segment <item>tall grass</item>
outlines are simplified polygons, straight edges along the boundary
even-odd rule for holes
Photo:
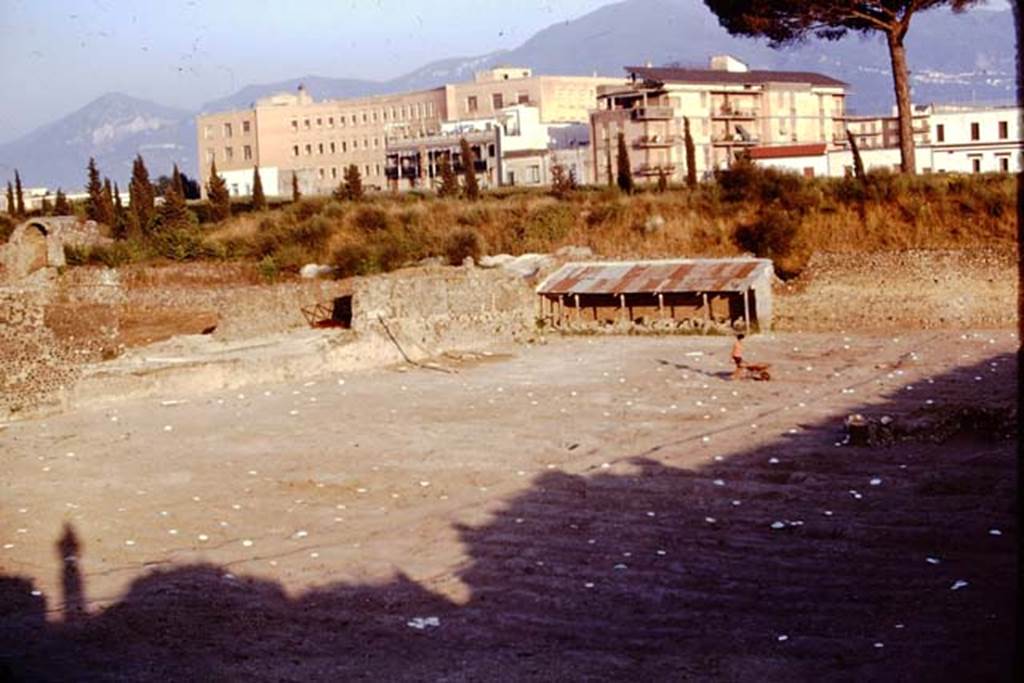
[[[909,177],[872,172],[864,182],[852,178],[814,179],[741,165],[696,188],[670,187],[667,192],[641,191],[628,197],[606,188],[582,188],[557,199],[547,193],[513,188],[495,191],[474,202],[438,198],[428,193],[382,194],[355,203],[315,197],[269,211],[239,214],[218,225],[202,225],[204,240],[198,258],[249,261],[283,273],[294,272],[308,262],[335,264],[341,275],[364,274],[397,268],[429,256],[452,258],[454,253],[485,244],[491,253],[549,252],[567,245],[584,245],[606,258],[642,258],[733,255],[750,251],[775,259],[783,272],[796,274],[814,251],[863,252],[897,249],[956,249],[997,246],[1016,249],[1016,177],[1003,175]]]

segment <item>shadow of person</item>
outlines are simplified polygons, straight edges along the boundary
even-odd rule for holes
[[[85,599],[83,581],[79,565],[82,548],[80,542],[72,524],[65,522],[63,532],[56,545],[57,555],[61,565],[61,583],[63,595],[62,611],[64,620],[67,624],[73,622],[85,616]]]

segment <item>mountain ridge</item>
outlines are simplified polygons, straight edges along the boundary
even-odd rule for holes
[[[430,88],[472,78],[473,72],[500,64],[529,67],[539,74],[579,74],[624,75],[623,65],[643,63],[705,65],[710,54],[730,53],[754,68],[820,72],[850,83],[849,111],[864,113],[888,113],[893,101],[887,51],[879,36],[851,36],[839,42],[812,41],[776,51],[760,40],[729,36],[700,0],[625,0],[598,8],[574,20],[556,23],[535,33],[518,47],[474,56],[443,58],[387,81],[313,75],[246,86],[228,95],[204,103],[196,112],[170,107],[120,93],[107,93],[61,119],[45,124],[19,139],[0,146],[0,180],[6,181],[18,167],[27,186],[81,187],[87,158],[94,156],[103,173],[124,184],[130,174],[131,160],[141,151],[153,176],[168,173],[174,162],[191,176],[197,173],[195,117],[199,113],[247,107],[258,98],[303,84],[318,99],[348,98]],[[1010,10],[968,12],[956,15],[940,8],[915,16],[907,41],[914,101],[954,101],[1012,99],[1015,92],[1013,53],[1013,18]]]

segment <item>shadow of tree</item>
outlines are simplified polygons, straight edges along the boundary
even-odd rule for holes
[[[640,456],[585,475],[547,472],[484,525],[456,528],[473,561],[457,574],[472,590],[466,604],[457,604],[402,575],[382,585],[328,584],[291,597],[276,582],[234,576],[220,566],[201,564],[154,572],[137,580],[120,602],[94,615],[75,618],[84,598],[76,561],[63,560],[81,553],[73,528],[67,527],[57,545],[64,563],[66,619],[48,624],[45,601],[24,578],[0,577],[0,651],[10,676],[26,680],[546,680],[1012,680],[1016,557],[1015,440],[966,431],[944,445],[910,441],[888,448],[834,448],[841,422],[838,416],[788,436],[691,470],[667,464],[693,444],[667,444],[657,451],[662,461]],[[864,406],[861,412],[919,419],[921,413],[896,391],[884,405]],[[978,387],[976,401],[1010,405],[1014,399]],[[977,370],[963,367],[945,378],[955,382]],[[415,622],[416,618],[437,617],[437,626]],[[968,587],[950,590],[961,579]]]

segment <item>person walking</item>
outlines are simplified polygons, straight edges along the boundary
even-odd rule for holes
[[[743,363],[743,346],[742,341],[746,335],[739,333],[736,337],[731,353],[731,357],[735,367],[730,379],[736,379],[740,377],[742,373]]]

